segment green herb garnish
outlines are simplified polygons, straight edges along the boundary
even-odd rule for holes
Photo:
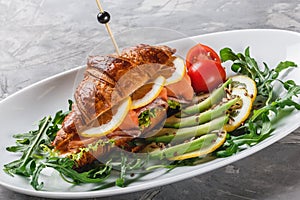
[[[167,100],[168,103],[168,107],[175,110],[180,109],[181,109],[181,105],[178,101],[172,100]]]
[[[156,116],[155,112],[156,114],[156,109],[149,109],[144,111],[138,116],[139,126],[141,129],[149,127],[151,124],[151,119],[155,117]]]

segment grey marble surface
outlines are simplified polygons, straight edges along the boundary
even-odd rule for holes
[[[86,57],[94,46],[107,39],[107,35],[103,27],[98,24],[95,17],[98,12],[95,1],[67,0],[0,0],[0,99],[4,99],[9,95],[31,84],[84,63]],[[156,0],[122,0],[112,1],[104,0],[103,5],[112,15],[111,27],[114,32],[120,33],[129,29],[144,27],[160,27],[176,30],[185,35],[190,36],[220,31],[253,28],[275,28],[300,32],[300,0],[253,0],[249,1],[243,0]],[[107,197],[101,199],[140,199],[144,200],[157,199],[268,199],[300,199],[300,128],[282,140],[252,156],[230,165],[191,179],[144,191],[118,196]],[[0,199],[40,199],[16,193],[0,187]]]

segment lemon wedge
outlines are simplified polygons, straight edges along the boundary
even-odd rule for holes
[[[248,117],[250,114],[252,107],[253,101],[252,99],[245,89],[233,88],[232,87],[232,92],[231,94],[235,96],[237,96],[242,100],[237,104],[241,104],[237,106],[239,106],[240,107],[235,110],[234,111],[233,115],[230,116],[230,119],[228,123],[224,126],[224,130],[230,132],[234,130],[240,126]]]
[[[132,94],[132,100],[131,109],[136,109],[144,106],[148,104],[154,100],[160,93],[164,87],[166,79],[162,76],[158,76],[154,81],[147,84],[141,87]]]
[[[173,61],[173,62],[175,69],[175,70],[172,75],[168,78],[166,80],[165,85],[169,85],[177,82],[181,80],[184,76],[186,72],[186,68],[184,60],[178,57]]]
[[[257,95],[257,89],[255,81],[247,76],[243,75],[237,75],[232,77],[231,76],[232,81],[231,85],[235,88],[245,89],[253,101],[254,101]]]
[[[113,115],[111,119],[108,122],[97,127],[93,127],[89,129],[83,131],[79,134],[85,137],[98,137],[106,135],[114,130],[119,127],[125,118],[128,113],[129,110],[132,102],[130,97],[128,97],[120,103],[118,107],[116,107],[112,108]]]
[[[221,130],[215,133],[212,133],[202,136],[203,138],[206,137],[207,137],[204,143],[203,144],[201,149],[194,151],[170,158],[169,160],[183,160],[191,158],[199,157],[204,156],[214,151],[224,144],[224,143],[226,139],[227,132],[225,131],[221,131]],[[214,137],[211,137],[212,136]]]

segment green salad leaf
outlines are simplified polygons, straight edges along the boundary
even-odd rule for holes
[[[283,81],[279,79],[281,73],[288,69],[293,68],[298,66],[293,62],[289,61],[280,62],[274,69],[269,68],[265,62],[262,66],[259,66],[256,60],[250,56],[250,48],[248,47],[243,54],[241,53],[235,53],[229,48],[225,48],[220,51],[220,57],[223,62],[230,61],[232,62],[231,68],[234,72],[248,76],[256,82],[258,92],[256,100],[254,103],[252,114],[243,126],[232,132],[221,149],[216,154],[220,157],[225,157],[230,156],[244,149],[254,145],[269,137],[274,129],[272,126],[272,120],[276,120],[279,116],[278,114],[286,108],[291,107],[300,110],[300,104],[292,98],[299,96],[300,92],[300,85],[298,85],[292,80]],[[282,92],[281,96],[274,93],[274,87],[275,83],[279,83],[277,90]]]
[[[55,114],[53,120],[50,116],[46,117],[39,121],[37,130],[31,131],[25,133],[14,135],[16,139],[16,146],[7,147],[7,150],[14,153],[20,153],[23,155],[18,159],[5,165],[4,166],[4,171],[13,176],[14,174],[24,176],[30,178],[30,184],[37,190],[41,190],[43,187],[43,183],[39,183],[38,179],[43,169],[47,167],[52,168],[59,172],[63,179],[74,184],[85,183],[99,183],[106,179],[110,174],[112,167],[110,163],[96,165],[93,169],[83,172],[79,172],[74,169],[76,166],[76,162],[70,157],[60,157],[54,152],[51,144],[65,117],[70,111],[64,112],[60,111]],[[94,145],[102,145],[101,141]],[[86,148],[93,148],[93,146],[89,146]],[[71,110],[71,101],[69,101],[70,107]]]

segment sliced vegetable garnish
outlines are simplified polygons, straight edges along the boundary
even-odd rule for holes
[[[184,76],[186,72],[186,67],[183,59],[178,57],[173,61],[175,69],[175,70],[172,75],[172,76],[166,79],[165,85],[169,85],[177,82],[181,80]]]
[[[225,71],[220,62],[216,62],[211,60],[202,60],[192,65],[188,70],[188,75],[190,76],[192,85],[193,88],[196,93],[205,92],[210,92],[220,85],[221,84],[226,80],[226,75]]]
[[[223,85],[213,91],[209,97],[199,103],[188,107],[183,109],[180,114],[176,115],[183,117],[199,113],[208,109],[214,104],[219,102],[225,94],[225,93],[224,89],[233,81],[230,79],[228,79]]]
[[[220,131],[222,130],[218,131],[214,134],[210,134],[208,135],[214,136],[212,140],[209,136],[209,138],[203,144],[200,148],[194,151],[180,155],[170,158],[168,159],[173,160],[183,160],[191,158],[200,157],[202,157],[213,152],[217,149],[223,145],[226,139],[226,131]]]
[[[236,103],[238,108],[231,111],[229,123],[224,126],[224,130],[230,132],[234,130],[240,126],[249,116],[251,112],[252,106],[252,102],[253,102],[250,96],[247,92],[246,90],[237,88],[232,88],[231,95],[236,96],[237,96],[242,100]]]
[[[129,97],[122,101],[118,107],[113,109],[113,115],[110,121],[109,122],[96,127],[93,127],[89,129],[83,131],[79,133],[81,135],[85,137],[98,137],[106,135],[114,130],[121,125],[121,124],[125,118],[130,108],[132,102],[130,97]]]
[[[210,92],[226,80],[226,73],[223,67],[222,67],[220,58],[216,52],[211,48],[205,45],[201,44],[197,44],[191,48],[187,54],[186,60],[186,64],[188,71],[188,75],[190,76],[193,89],[196,93],[205,92]]]
[[[186,65],[188,69],[194,64],[195,64],[204,60],[210,60],[221,63],[221,60],[219,56],[211,47],[201,44],[197,44],[191,48],[187,54],[186,59]]]
[[[165,158],[173,160],[180,160],[178,159],[173,159],[184,154],[198,150],[209,148],[216,148],[214,147],[213,147],[215,142],[218,141],[217,145],[220,146],[224,143],[223,139],[227,137],[225,131],[220,138],[222,140],[218,140],[219,135],[215,133],[207,134],[189,142],[183,143],[170,147],[160,150],[156,150],[150,153],[150,157],[162,159]]]
[[[187,127],[178,129],[170,128],[165,128],[158,132],[157,135],[146,139],[147,141],[152,142],[162,142],[164,143],[184,141],[184,140],[189,139],[194,137],[198,137],[202,135],[212,132],[210,131],[219,130],[228,122],[229,117],[227,116],[222,116],[217,118],[216,118],[206,123],[197,126],[191,127]]]
[[[158,76],[154,81],[143,86],[136,91],[132,94],[132,100],[131,109],[136,109],[144,106],[148,104],[154,100],[160,93],[164,87],[166,79],[162,76]]]
[[[247,76],[243,75],[237,75],[232,77],[231,76],[232,82],[232,87],[237,88],[245,89],[253,101],[256,99],[257,93],[257,89],[255,81]]]
[[[176,117],[175,115],[168,118],[167,119],[164,125],[164,127],[169,128],[180,128],[194,126],[202,124],[210,121],[215,118],[225,115],[225,111],[229,110],[228,109],[239,101],[239,97],[234,99],[230,100],[229,101],[216,106],[215,108],[211,109],[208,110],[199,114],[190,116],[189,117],[181,118]]]

